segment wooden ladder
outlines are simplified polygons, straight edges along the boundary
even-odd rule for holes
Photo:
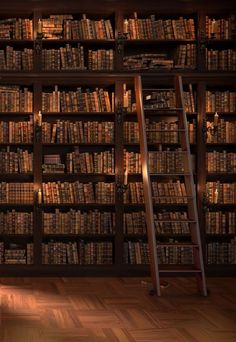
[[[135,90],[140,142],[140,149],[142,169],[143,188],[144,194],[146,223],[150,260],[150,269],[153,289],[149,292],[161,296],[161,289],[160,274],[195,274],[198,289],[203,296],[207,296],[207,291],[202,250],[200,233],[196,200],[196,194],[193,175],[190,148],[187,119],[184,107],[184,96],[181,76],[173,76],[173,85],[175,89],[176,108],[157,109],[153,109],[155,116],[164,115],[165,111],[173,112],[173,116],[176,116],[178,120],[178,128],[179,144],[184,154],[184,170],[183,174],[177,174],[177,176],[181,176],[184,181],[186,192],[186,210],[188,215],[186,220],[158,220],[163,224],[172,222],[176,222],[180,223],[184,222],[188,224],[191,238],[191,242],[176,243],[171,241],[166,243],[157,242],[158,235],[155,229],[153,199],[153,192],[150,178],[149,165],[147,136],[148,132],[145,122],[145,110],[143,102],[143,92],[149,90],[142,87],[142,80],[141,76],[135,76]],[[159,265],[158,260],[158,248],[170,247],[181,248],[187,247],[191,248],[193,257],[193,264],[187,265]],[[160,174],[160,179],[157,175],[156,176],[158,180],[169,175],[164,175]],[[156,90],[159,90],[157,85]],[[150,89],[152,92],[154,89]]]

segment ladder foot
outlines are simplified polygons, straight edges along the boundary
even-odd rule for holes
[[[152,296],[153,296],[157,293],[156,292],[154,289],[150,289],[149,291],[149,295]]]

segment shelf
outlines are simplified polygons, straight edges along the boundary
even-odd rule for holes
[[[220,209],[223,208],[221,209],[226,208],[224,209],[230,208],[235,209],[236,204],[235,203],[227,204],[222,204],[216,203],[218,204],[214,203],[209,203],[208,205],[211,209],[211,207]]]
[[[216,234],[206,233],[206,239],[209,240],[223,239],[226,240],[234,238],[236,235],[236,233],[234,234],[225,233],[227,234]]]
[[[117,42],[116,41],[115,39],[73,39],[65,40],[67,39],[42,39],[41,41],[44,49],[44,47],[48,48],[51,45],[61,46],[63,44],[69,44],[74,45],[80,43],[78,44],[85,45],[99,45],[97,46],[104,45],[109,45],[107,46],[113,45]]]
[[[189,204],[185,203],[174,203],[176,204],[168,203],[156,203],[152,206],[157,209],[160,208],[171,207],[176,208],[185,207]],[[144,203],[133,203],[127,204],[129,203],[124,203],[124,207],[129,208],[135,208],[144,209]]]
[[[185,39],[145,39],[127,39],[125,40],[124,41],[124,46],[126,47],[130,45],[130,46],[143,45],[141,46],[150,45],[150,46],[157,45],[173,45],[175,46],[181,44],[196,44],[197,42],[197,40]]]
[[[168,247],[176,247],[180,248],[184,247],[189,248],[199,248],[199,245],[191,243],[184,243],[176,242],[170,243],[162,242],[158,242],[157,244],[157,248]]]
[[[235,152],[235,143],[219,143],[207,144],[202,137],[202,130],[204,114],[208,121],[213,121],[215,112],[206,112],[205,90],[236,92],[235,80],[236,71],[206,71],[205,48],[217,50],[236,48],[236,40],[213,40],[201,37],[200,33],[205,31],[205,15],[213,13],[219,19],[223,16],[226,20],[225,3],[217,4],[216,10],[204,3],[186,7],[165,3],[156,19],[177,19],[181,16],[194,19],[196,39],[150,39],[123,40],[121,35],[123,31],[123,19],[131,16],[136,10],[145,19],[152,13],[158,13],[158,4],[153,1],[151,7],[144,3],[124,4],[114,1],[111,7],[107,6],[108,0],[99,4],[79,3],[75,5],[62,1],[58,8],[60,14],[74,14],[77,21],[82,13],[87,13],[92,19],[107,18],[111,19],[116,39],[82,39],[78,40],[52,39],[18,40],[0,39],[0,46],[3,51],[8,44],[17,51],[26,48],[33,49],[33,69],[28,71],[22,70],[1,70],[0,81],[2,85],[19,85],[30,88],[33,93],[33,112],[0,112],[0,121],[23,121],[33,117],[35,121],[42,106],[42,91],[53,91],[56,84],[60,89],[73,90],[80,86],[84,89],[101,87],[115,92],[115,112],[42,112],[42,121],[53,123],[58,120],[81,121],[112,121],[115,125],[113,143],[42,143],[42,134],[35,136],[32,143],[0,143],[1,150],[9,149],[15,152],[18,147],[34,153],[34,173],[13,173],[1,174],[0,178],[1,182],[33,182],[36,190],[42,187],[42,182],[59,181],[73,182],[77,180],[83,183],[102,181],[115,183],[120,175],[123,180],[123,149],[136,152],[140,150],[140,143],[123,143],[123,121],[137,122],[137,112],[121,112],[123,84],[127,85],[127,90],[132,90],[131,103],[135,103],[134,88],[134,78],[139,72],[142,77],[146,77],[143,87],[146,94],[160,88],[169,88],[174,75],[183,75],[184,91],[189,91],[191,82],[195,105],[187,108],[198,108],[197,112],[186,112],[188,121],[197,123],[196,130],[197,143],[190,144],[191,150],[196,156],[195,180],[198,196],[208,180],[219,180],[227,182],[235,182],[236,173],[207,172],[201,168],[205,165],[206,152],[215,150],[220,151]],[[25,275],[68,276],[132,276],[149,275],[150,265],[127,265],[122,263],[124,240],[131,239],[135,240],[142,239],[147,240],[147,234],[123,234],[123,214],[145,210],[145,203],[123,203],[123,194],[118,192],[116,187],[115,192],[115,203],[95,203],[37,204],[36,197],[34,203],[0,203],[0,212],[14,209],[18,212],[33,212],[34,218],[33,234],[0,234],[2,241],[29,241],[34,243],[35,265],[0,265],[1,276],[8,275],[21,276]],[[113,243],[114,265],[42,265],[40,258],[42,247],[42,241],[47,242],[54,239],[60,241],[80,240],[109,241]],[[114,234],[44,234],[42,226],[42,212],[54,214],[56,209],[63,213],[69,213],[71,209],[87,212],[91,210],[106,211],[115,216]],[[67,44],[76,48],[78,44],[84,47],[85,66],[88,66],[88,50],[109,49],[114,50],[114,70],[42,70],[42,49],[59,49]],[[66,165],[66,153],[73,151],[75,146],[79,146],[79,151],[97,152],[114,149],[115,157],[116,173],[105,174],[101,173],[43,173],[42,166],[44,154],[61,154],[62,163]],[[167,57],[177,57],[178,46],[192,44],[196,47],[197,61],[196,69],[178,69],[128,70],[123,67],[123,57],[140,53],[166,53]],[[146,108],[145,115],[151,121],[176,121],[183,108],[162,108],[156,109]],[[157,234],[161,247],[173,246],[197,248],[194,244],[187,244],[191,239],[190,234]],[[206,234],[205,214],[202,210],[203,206],[199,198],[199,215],[201,234],[203,238],[203,251],[208,242],[220,241],[227,242],[236,235],[232,234]],[[28,13],[35,29],[39,18],[45,18],[51,14],[55,14],[56,7],[49,3],[43,2],[39,6],[29,3]],[[200,272],[191,265],[160,265],[161,272],[171,275]],[[154,203],[154,213],[169,211],[188,212],[189,199],[187,203]],[[166,181],[179,179],[188,181],[191,174],[187,171],[174,173],[150,173],[152,181]],[[3,19],[17,17],[25,12],[24,6],[20,3],[13,7],[10,2],[0,5],[3,12]],[[236,275],[235,265],[207,265],[207,271],[216,275],[226,272]],[[194,232],[197,222],[190,220],[157,220],[158,225],[185,225]],[[180,143],[170,143],[155,142],[147,144],[150,150],[158,151],[160,147],[164,150],[169,146],[171,150],[180,147]],[[236,211],[234,204],[209,204],[209,211]],[[220,118],[230,121],[236,121],[236,109],[235,112],[218,112]],[[142,181],[142,173],[128,173],[129,181]],[[182,138],[183,124],[179,130],[158,130],[168,137],[168,132],[176,133]],[[171,237],[178,240],[177,244],[168,242]],[[203,43],[203,53],[198,53]],[[232,13],[235,6],[227,10]],[[171,197],[164,197],[167,202]],[[158,106],[164,104],[158,101]],[[14,108],[7,106],[3,108]]]
[[[55,147],[66,146],[112,146],[112,147],[116,144],[112,143],[42,143],[43,146],[51,146]]]
[[[175,265],[160,265],[159,268],[159,272],[162,273],[200,273],[202,272],[198,269],[194,268],[194,266],[190,264],[191,265],[179,265],[173,264]]]
[[[0,179],[3,179],[5,181],[16,181],[31,180],[32,182],[33,174],[34,173],[7,173],[9,174],[0,173]]]
[[[51,174],[46,173],[48,174],[43,173],[42,176],[44,181],[45,180],[50,181],[51,180],[70,181],[80,179],[85,179],[91,181],[91,177],[93,181],[99,180],[109,179],[114,179],[115,175],[116,174],[104,174],[87,173],[69,174],[55,174],[57,173]]]
[[[8,45],[13,46],[13,45],[17,47],[26,47],[24,46],[31,47],[31,45],[33,49],[33,46],[34,40],[23,40],[9,39],[11,40],[7,39],[0,39],[0,46],[3,45],[3,46]]]
[[[52,208],[83,208],[85,207],[89,209],[94,209],[108,207],[106,208],[111,208],[115,206],[115,204],[109,203],[111,204],[101,203],[83,203],[71,204],[65,203],[63,204],[42,204],[39,206],[43,209]]]
[[[188,68],[182,69],[175,68],[169,69],[161,69],[156,68],[150,69],[128,69],[122,68],[122,71],[125,72],[133,74],[140,74],[145,73],[151,75],[154,73],[162,75],[169,74],[167,75],[171,74],[174,75],[179,73],[183,74],[194,73],[198,73],[198,70],[194,69],[186,69]]]
[[[180,143],[170,143],[156,142],[156,143],[154,142],[152,143],[147,143],[148,146],[154,146],[158,147],[158,145],[166,146],[169,147],[167,146],[173,147],[171,146],[175,147],[180,145]],[[138,143],[130,143],[124,142],[124,146],[140,146],[140,144]],[[194,144],[189,144],[192,145],[196,145]]]
[[[3,146],[27,146],[32,147],[33,145],[33,143],[0,143],[0,147]]]
[[[234,116],[234,117],[236,116],[236,112],[226,112],[218,111],[217,109],[217,114],[218,112],[219,116]],[[206,112],[206,115],[209,116],[214,116],[216,112]]]
[[[212,46],[225,45],[225,46],[230,45],[236,45],[236,40],[230,39],[208,39],[205,41],[206,45]]]
[[[208,143],[206,144],[207,148],[209,145],[209,147],[213,146],[216,147],[214,146],[223,147],[228,147],[226,146],[231,147],[233,147],[234,145],[234,148],[236,143]]]
[[[52,234],[46,233],[48,234],[43,234],[43,240],[44,238],[47,239],[82,239],[80,240],[86,239],[91,240],[110,239],[114,239],[115,235],[113,234],[69,234],[71,233],[63,234]]]
[[[22,112],[18,111],[20,112],[0,112],[0,116],[27,116],[35,114],[32,112]]]
[[[28,208],[33,209],[34,204],[32,203],[0,203],[0,211],[1,209],[10,208],[16,208],[20,210],[18,211],[22,211],[23,208],[24,210]]]
[[[98,116],[109,116],[109,115],[113,116],[117,113],[115,112],[84,112],[80,111],[82,112],[42,112],[42,115],[45,116],[89,116],[93,115]]]
[[[156,233],[157,238],[162,238],[160,239],[167,238],[175,238],[182,239],[191,238],[191,235],[189,234],[184,234],[180,233],[178,234],[174,233],[172,234]],[[143,239],[147,240],[147,234],[125,234],[124,232],[124,238],[128,240],[129,239]]]
[[[220,173],[207,173],[206,175],[207,181],[209,178],[209,180],[213,179],[211,180],[229,180],[231,181],[236,180],[236,173],[224,172]]]

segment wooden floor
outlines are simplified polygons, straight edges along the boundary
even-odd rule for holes
[[[236,341],[236,278],[208,278],[208,286],[210,293],[207,298],[201,297],[196,291],[194,278],[168,278],[170,286],[162,291],[163,296],[159,298],[149,296],[146,282],[150,279],[142,278],[0,278],[0,342],[81,342],[119,341],[158,342],[183,342],[187,341],[196,342],[221,342]]]

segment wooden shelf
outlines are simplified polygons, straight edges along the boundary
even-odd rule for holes
[[[236,173],[208,173],[205,169],[206,152],[214,150],[235,152],[235,143],[206,143],[203,138],[204,120],[212,120],[216,112],[206,112],[205,94],[206,90],[230,90],[236,92],[236,71],[206,71],[205,49],[235,49],[236,40],[213,40],[202,37],[201,32],[205,33],[205,15],[221,18],[236,11],[236,4],[219,3],[212,5],[208,2],[195,2],[190,6],[183,6],[181,1],[173,2],[169,1],[162,3],[153,1],[149,4],[140,1],[124,2],[113,1],[112,5],[105,0],[98,2],[90,2],[71,4],[63,0],[58,0],[58,3],[28,1],[27,11],[36,26],[38,18],[45,18],[51,14],[63,13],[80,15],[87,12],[91,18],[111,18],[116,39],[82,39],[78,40],[52,39],[16,40],[0,39],[0,44],[2,51],[8,45],[16,50],[33,49],[33,70],[27,71],[1,70],[0,79],[1,85],[18,85],[30,87],[34,95],[32,112],[0,112],[0,121],[21,121],[31,116],[36,123],[37,116],[42,107],[42,91],[53,90],[55,85],[74,90],[81,85],[84,89],[101,87],[115,92],[115,112],[42,112],[43,122],[54,122],[58,119],[76,121],[113,121],[115,125],[115,140],[111,143],[43,143],[40,134],[34,134],[34,141],[30,143],[0,143],[1,150],[11,147],[14,152],[19,147],[27,149],[34,153],[33,173],[15,173],[1,174],[0,178],[1,182],[20,182],[25,181],[34,183],[35,189],[42,188],[42,182],[59,181],[78,181],[85,182],[104,181],[119,184],[119,178],[123,180],[124,169],[123,164],[123,149],[126,148],[130,151],[139,151],[139,143],[127,143],[123,141],[123,121],[136,121],[137,112],[118,112],[123,99],[123,82],[128,90],[132,89],[132,102],[134,102],[134,76],[139,73],[143,77],[148,77],[145,88],[169,87],[174,75],[183,75],[184,90],[188,90],[188,84],[192,84],[195,100],[196,112],[187,112],[188,121],[195,119],[197,123],[196,131],[197,143],[191,144],[191,152],[197,156],[194,178],[198,195],[199,217],[203,249],[209,241],[227,241],[236,235],[230,234],[208,234],[206,230],[205,215],[201,198],[208,180],[216,181],[235,182]],[[35,265],[0,265],[1,275],[27,276],[86,276],[90,275],[97,276],[136,276],[149,275],[149,265],[136,265],[122,264],[124,241],[128,239],[147,239],[145,234],[123,234],[123,213],[145,211],[144,203],[123,203],[122,195],[115,189],[115,203],[38,204],[35,198],[35,203],[0,203],[0,211],[5,212],[12,209],[21,212],[34,212],[34,234],[0,234],[1,240],[26,242],[32,240],[34,244]],[[111,240],[114,248],[113,253],[114,265],[42,265],[40,258],[42,249],[41,242],[50,240],[67,241],[81,239],[97,241]],[[157,19],[179,18],[181,16],[194,19],[197,40],[184,39],[172,40],[151,39],[121,40],[120,35],[123,31],[123,19],[130,17],[136,10],[139,18],[158,13]],[[55,213],[55,208],[66,214],[70,209],[86,211],[93,210],[115,213],[115,223],[114,234],[44,234],[42,227],[42,212]],[[116,173],[112,174],[79,173],[75,174],[60,174],[42,173],[43,154],[60,154],[65,165],[65,154],[72,150],[77,145],[81,151],[97,152],[114,148]],[[91,70],[42,70],[42,49],[58,49],[66,44],[76,48],[77,44],[84,46],[86,67],[88,50],[114,49],[114,70],[95,71]],[[126,70],[123,66],[123,56],[140,53],[165,53],[171,58],[175,57],[178,46],[192,44],[196,45],[197,58],[196,69],[146,70]],[[0,5],[4,18],[16,18],[25,13],[25,4],[11,0]],[[150,120],[163,120],[171,122],[176,120],[176,109],[164,108],[166,109],[148,109],[144,112]],[[190,265],[176,265],[170,274],[171,265],[161,265],[161,272],[167,275],[178,275],[199,272]],[[188,203],[155,203],[154,212],[171,211],[187,211]],[[236,275],[235,265],[207,265],[207,273],[217,275],[223,274]],[[165,241],[169,238],[175,238],[180,240],[179,246],[184,246],[189,234],[157,234],[164,246],[174,246]],[[188,177],[189,173],[179,173],[151,174],[151,180]],[[213,211],[235,211],[235,203],[231,204],[210,204],[209,209]],[[180,147],[180,143],[154,143],[147,145],[156,152],[160,147],[173,149]],[[236,122],[236,112],[218,112],[220,118]],[[142,174],[129,173],[129,180],[141,181]],[[176,223],[182,222],[189,225],[197,223],[190,220],[172,220]],[[167,219],[158,222],[169,223]]]

